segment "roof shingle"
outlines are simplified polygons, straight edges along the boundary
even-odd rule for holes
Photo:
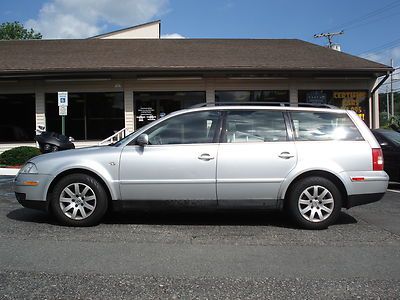
[[[290,71],[347,71],[387,73],[391,67],[313,44],[299,40],[290,39],[154,39],[115,40],[90,39],[86,40],[39,40],[17,41],[0,41],[0,74],[22,74],[64,72],[92,72],[105,71],[109,72],[142,71],[173,71],[190,70],[213,71],[237,70]]]

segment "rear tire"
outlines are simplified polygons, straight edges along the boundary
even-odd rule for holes
[[[97,225],[106,212],[108,207],[107,194],[101,183],[94,177],[84,174],[70,174],[61,179],[55,186],[52,194],[51,205],[51,209],[56,218],[61,224],[69,226],[81,226],[83,227]]]
[[[302,228],[315,230],[324,229],[335,222],[339,216],[342,205],[342,196],[336,185],[331,181],[323,177],[307,177],[296,182],[289,192],[287,206],[288,211],[294,222]]]

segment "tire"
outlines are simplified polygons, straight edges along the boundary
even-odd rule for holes
[[[342,196],[337,186],[331,181],[323,177],[307,177],[299,181],[290,189],[288,197],[287,209],[293,220],[297,225],[305,229],[315,229],[313,230],[325,229],[336,221],[340,213],[342,205]]]
[[[81,226],[83,227],[97,225],[106,212],[108,207],[107,193],[101,183],[93,177],[85,174],[71,174],[62,178],[55,186],[52,194],[51,203],[51,209],[56,218],[61,224],[69,226]]]

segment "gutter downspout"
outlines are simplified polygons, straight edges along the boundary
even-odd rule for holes
[[[371,106],[372,110],[371,117],[372,124],[372,128],[375,128],[375,93],[389,77],[391,72],[389,71],[388,71],[384,78],[375,86],[371,92],[371,97],[372,101]],[[379,97],[378,95],[378,99],[379,101]],[[379,116],[378,117],[379,119]]]

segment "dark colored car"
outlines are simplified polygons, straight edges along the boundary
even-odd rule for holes
[[[374,129],[372,131],[379,143],[383,151],[384,161],[384,169],[390,177],[390,181],[400,182],[400,132],[390,129]]]

